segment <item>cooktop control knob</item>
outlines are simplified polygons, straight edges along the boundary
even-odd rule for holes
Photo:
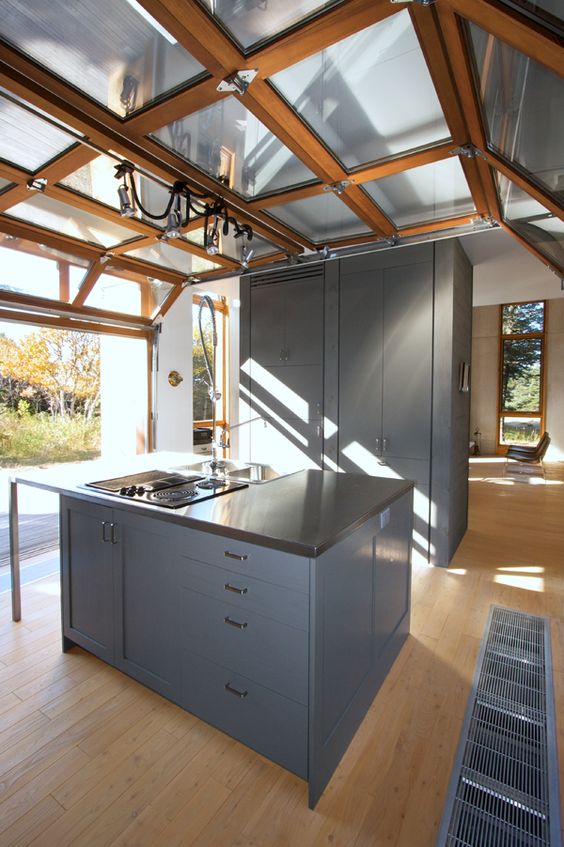
[[[144,494],[145,492],[145,488],[141,485],[137,487],[137,494],[140,495]]]
[[[135,496],[135,495],[137,491],[136,486],[132,485],[126,490],[126,494],[129,496]]]
[[[122,495],[126,495],[128,490],[127,487],[123,486],[125,487],[121,487],[119,492],[121,496]]]

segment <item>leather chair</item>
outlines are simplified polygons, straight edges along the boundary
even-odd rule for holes
[[[524,462],[534,464],[541,464],[551,440],[549,434],[545,431],[536,446],[533,447],[513,445],[508,448],[506,455],[507,459],[512,459],[519,462]]]

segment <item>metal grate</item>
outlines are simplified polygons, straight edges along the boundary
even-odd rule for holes
[[[463,727],[438,840],[437,847],[556,847],[561,844],[560,831],[558,778],[549,626],[546,619],[499,607],[492,606],[476,669],[473,687]]]

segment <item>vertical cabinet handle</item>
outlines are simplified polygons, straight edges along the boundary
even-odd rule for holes
[[[380,454],[381,450],[381,439],[380,437],[376,437],[375,440],[375,447],[377,454]]]
[[[111,533],[111,543],[113,544],[117,544],[119,539],[118,540],[117,533],[117,524],[116,524],[112,522],[110,525]]]
[[[107,529],[109,525],[107,521],[103,521],[101,524],[102,536],[102,540],[105,544],[106,543],[110,541],[110,539],[107,534]]]
[[[229,683],[225,683],[225,690],[229,693],[241,699],[247,697],[248,693],[248,690],[242,690],[238,689]]]
[[[389,439],[388,437],[384,437],[382,440],[382,448],[384,453],[386,452],[389,446]]]

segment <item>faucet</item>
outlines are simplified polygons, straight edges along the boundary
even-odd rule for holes
[[[262,416],[256,416],[248,420],[242,421],[228,428],[226,424],[222,429],[219,440],[219,447],[223,449],[229,449],[230,445],[229,440],[229,432],[245,425],[250,424],[256,421],[263,420],[265,428],[268,422],[267,419]]]
[[[216,404],[221,398],[221,394],[216,388],[216,361],[217,335],[215,309],[212,298],[205,293],[201,298],[198,315],[198,322],[200,339],[202,346],[208,379],[209,395],[212,406],[212,456],[209,466],[213,474],[216,469],[224,466],[224,462],[218,459],[218,444],[215,437],[216,429]],[[207,306],[210,312],[212,328],[212,356],[211,361],[206,347],[204,333],[202,323],[202,314],[204,306]]]

